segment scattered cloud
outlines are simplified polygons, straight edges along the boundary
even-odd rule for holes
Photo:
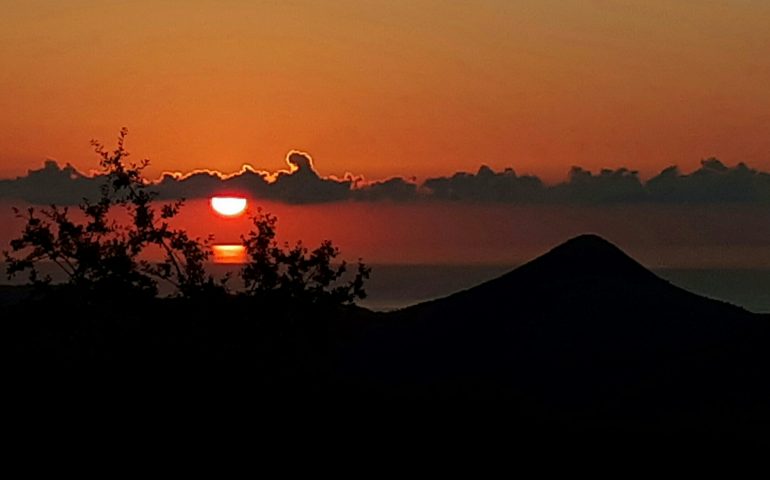
[[[740,163],[733,167],[728,167],[715,157],[701,161],[701,168],[689,174],[682,174],[677,167],[673,166],[664,170],[658,175],[647,182],[646,187],[649,196],[653,201],[682,203],[731,202],[770,202],[770,173],[758,171],[749,167],[745,163]]]
[[[576,166],[570,170],[567,181],[550,188],[550,197],[556,201],[580,203],[593,203],[600,204],[604,203],[635,202],[647,199],[648,193],[637,172],[624,168],[614,169],[602,169],[596,174]]]
[[[200,170],[187,173],[166,173],[156,180],[153,187],[162,199],[183,198],[203,198],[224,194],[241,194],[256,198],[295,204],[308,204],[341,201],[391,201],[395,202],[438,201],[480,203],[616,204],[621,203],[770,203],[770,173],[756,170],[743,163],[730,167],[715,158],[703,160],[699,169],[684,174],[675,166],[669,167],[645,182],[639,177],[638,172],[624,168],[600,170],[597,174],[577,166],[571,169],[566,180],[554,185],[547,185],[534,175],[518,175],[511,167],[498,172],[483,164],[475,173],[458,172],[450,176],[429,178],[420,183],[413,178],[398,177],[370,182],[359,175],[345,174],[342,178],[319,175],[310,154],[292,150],[286,157],[287,168],[276,172],[261,171],[245,165],[239,172],[226,175],[216,171]],[[16,199],[35,204],[75,204],[86,198],[96,198],[104,181],[103,176],[82,173],[69,164],[62,166],[52,160],[47,160],[41,169],[31,170],[24,176],[13,179],[0,180],[0,199]]]
[[[84,175],[68,163],[63,167],[53,160],[46,160],[42,168],[35,170],[29,170],[26,176],[10,180],[0,180],[0,199],[16,199],[35,204],[77,204],[84,198],[97,198],[104,180],[102,177]]]
[[[475,174],[460,172],[456,173],[450,177],[440,177],[427,179],[422,186],[422,190],[429,196],[437,199],[448,200],[469,201],[522,202],[545,201],[547,189],[539,178],[532,176],[518,176],[513,169],[508,168],[501,172],[495,172],[488,166],[482,165]]]

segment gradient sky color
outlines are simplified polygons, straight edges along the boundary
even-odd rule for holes
[[[152,159],[151,172],[205,168],[234,171],[246,162],[265,170],[283,168],[286,151],[296,148],[312,153],[322,174],[361,173],[372,179],[394,175],[430,176],[477,168],[483,162],[497,169],[508,166],[552,180],[562,179],[571,164],[591,168],[628,166],[649,175],[671,164],[693,169],[701,158],[715,155],[732,164],[742,160],[757,168],[770,169],[770,2],[763,0],[614,0],[335,1],[79,0],[2,0],[0,12],[0,177],[12,177],[39,166],[47,156],[88,171],[96,163],[88,142],[95,137],[111,145],[121,125],[130,127],[129,150]]]

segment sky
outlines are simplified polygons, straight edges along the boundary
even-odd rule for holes
[[[147,174],[161,199],[188,198],[180,226],[197,235],[213,234],[219,243],[234,243],[248,226],[248,218],[225,220],[210,212],[208,197],[228,192],[246,196],[252,209],[262,206],[279,216],[282,240],[335,241],[349,260],[361,257],[373,264],[450,264],[513,265],[526,261],[574,235],[591,232],[606,236],[651,268],[770,268],[770,7],[767,0],[480,0],[188,1],[0,0],[0,251],[23,226],[10,206],[69,205],[97,196],[103,178],[93,173],[98,161],[89,142],[95,138],[111,149],[122,126],[130,130],[126,146],[135,159],[150,158]]]
[[[285,167],[286,153],[293,148],[311,153],[323,175],[353,173],[369,178],[442,176],[486,164],[499,171],[508,166],[551,182],[562,181],[573,164],[589,169],[629,167],[648,179],[673,163],[688,171],[698,168],[702,159],[715,155],[730,164],[744,162],[755,169],[770,171],[770,2],[763,0],[637,0],[311,1],[170,1],[0,0],[0,178],[11,178],[41,167],[47,157],[87,172],[96,162],[88,142],[94,137],[110,145],[123,125],[131,130],[129,150],[152,161],[149,174],[205,168],[234,173],[244,164],[271,171]]]

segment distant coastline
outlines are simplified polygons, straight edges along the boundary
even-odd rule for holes
[[[474,286],[497,277],[517,267],[513,265],[424,264],[419,265],[374,264],[371,278],[367,286],[368,297],[358,303],[363,307],[378,311],[389,311],[402,308],[421,302],[440,298]],[[770,313],[770,268],[653,268],[653,272],[675,285],[703,296],[735,304],[755,313]],[[209,266],[216,275],[238,270],[239,265],[228,264]],[[25,282],[22,277],[10,282],[3,273],[0,285],[19,285]],[[0,268],[4,269],[4,265],[0,262]]]

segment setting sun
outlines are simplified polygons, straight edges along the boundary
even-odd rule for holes
[[[247,205],[247,201],[245,198],[235,197],[211,197],[211,208],[221,215],[230,217],[239,215],[243,213]]]

